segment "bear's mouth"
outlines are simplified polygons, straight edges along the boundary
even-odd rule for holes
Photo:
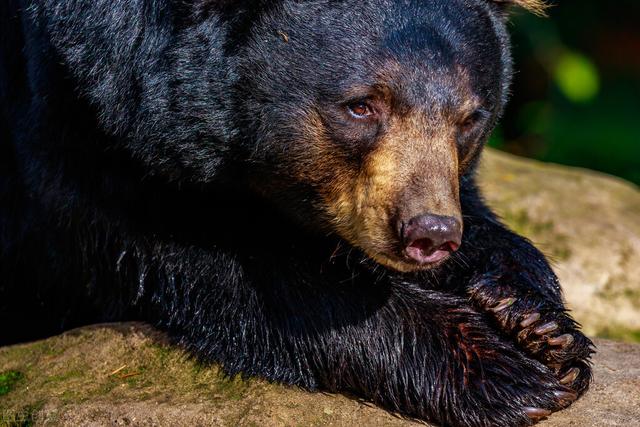
[[[419,264],[435,264],[443,261],[450,256],[451,253],[456,251],[459,246],[452,242],[445,243],[440,247],[434,248],[431,242],[427,241],[429,239],[420,239],[407,246],[403,252],[405,257]]]
[[[406,254],[406,250],[401,250],[397,252],[385,253],[380,252],[373,254],[366,254],[375,262],[387,268],[403,273],[407,273],[423,271],[434,269],[442,265],[451,257],[452,253],[444,250],[437,250],[425,256],[423,262],[418,262],[412,257]]]

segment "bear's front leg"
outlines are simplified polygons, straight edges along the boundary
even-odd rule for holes
[[[500,224],[474,191],[462,200],[465,211],[465,240],[458,261],[474,266],[473,272],[467,280],[462,290],[471,300],[476,308],[491,317],[499,328],[530,356],[540,361],[554,371],[561,383],[575,391],[576,398],[588,388],[591,378],[590,357],[593,352],[593,343],[579,330],[579,326],[568,313],[563,303],[560,286],[556,277],[545,258],[528,240],[509,231]]]
[[[324,355],[322,366],[317,368],[322,374],[320,385],[334,391],[347,390],[354,391],[381,405],[404,414],[436,422],[441,426],[512,427],[528,425],[570,404],[574,398],[573,393],[559,382],[552,371],[539,362],[528,357],[511,342],[498,334],[483,315],[471,308],[465,299],[443,293],[417,289],[409,283],[400,283],[393,287],[392,293],[384,305],[364,321],[341,328],[339,334],[335,329],[321,340],[322,346],[314,345],[314,352]]]

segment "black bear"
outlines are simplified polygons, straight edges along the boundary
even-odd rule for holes
[[[253,375],[310,389],[352,392],[396,412],[450,426],[524,426],[570,404],[589,386],[592,345],[565,310],[558,282],[543,255],[526,240],[507,230],[483,202],[474,182],[474,169],[482,147],[504,107],[512,72],[506,25],[508,7],[515,4],[539,11],[543,4],[533,0],[91,0],[2,0],[0,7],[0,340],[4,344],[38,337],[90,322],[140,318],[155,323],[201,359],[218,363],[230,374]]]

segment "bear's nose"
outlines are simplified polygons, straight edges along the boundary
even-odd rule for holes
[[[462,233],[462,227],[460,221],[454,217],[429,214],[424,214],[413,218],[401,226],[401,236],[404,246],[405,255],[421,264],[434,263],[443,259],[451,253],[457,250],[461,243]]]

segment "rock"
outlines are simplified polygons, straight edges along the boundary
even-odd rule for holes
[[[37,424],[68,425],[162,425],[181,426],[240,425],[350,425],[403,426],[403,420],[364,402],[339,395],[308,393],[293,387],[273,385],[257,379],[225,378],[216,367],[205,367],[189,357],[179,349],[168,344],[164,336],[147,325],[139,323],[122,323],[81,328],[39,342],[0,348],[0,372],[19,372],[22,377],[6,395],[0,397],[0,414],[31,417]]]
[[[595,380],[589,392],[568,409],[554,414],[548,421],[541,423],[541,427],[554,427],[577,426],[581,427],[628,426],[638,425],[640,421],[640,345],[604,340],[595,340],[598,350],[594,359],[594,370]]]
[[[640,192],[638,188],[622,180],[596,172],[528,160],[495,151],[487,151],[480,170],[480,184],[489,203],[515,231],[530,238],[538,247],[550,257],[562,284],[567,302],[575,317],[589,335],[640,342],[640,229]]]
[[[426,424],[400,418],[366,402],[346,396],[323,393],[309,393],[296,388],[271,384],[258,379],[225,378],[216,367],[204,367],[177,348],[169,344],[162,334],[142,322],[98,325],[77,329],[42,341],[0,348],[0,425],[29,421],[36,425],[91,426],[115,425],[154,426],[253,426],[418,426]],[[590,392],[566,410],[553,415],[540,426],[632,426],[640,419],[640,345],[598,340],[599,350],[594,361],[596,381]],[[10,371],[20,378],[3,393],[2,380]]]

